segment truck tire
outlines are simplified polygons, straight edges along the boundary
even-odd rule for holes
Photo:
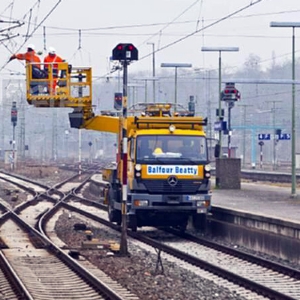
[[[188,222],[186,222],[188,221],[184,222],[180,225],[179,229],[183,234],[185,232],[187,228]]]
[[[116,211],[109,203],[108,208],[108,215],[109,221],[113,223],[114,222],[116,222],[119,226],[121,223],[121,218],[120,213],[117,209]]]
[[[130,216],[128,220],[128,227],[132,229],[131,230],[134,232],[137,232],[137,220],[136,216]]]
[[[108,214],[108,218],[111,223],[117,223],[117,225],[121,225],[122,220],[121,213],[119,210],[114,209],[113,202],[111,199],[113,199],[113,195],[112,190],[109,190],[107,197]]]
[[[192,219],[192,223],[195,230],[205,231],[206,229],[207,220],[206,218],[206,214],[197,214],[193,215]]]
[[[188,223],[188,218],[185,218],[187,219],[182,221],[176,226],[175,227],[176,229],[183,233],[186,231]]]

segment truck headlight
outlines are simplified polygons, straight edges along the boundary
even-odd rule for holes
[[[169,127],[170,134],[171,132],[172,134],[175,130],[176,128],[172,123]]]
[[[208,164],[206,166],[205,164],[205,168],[204,166],[205,171],[210,172],[211,170],[211,166],[212,165]]]
[[[199,207],[209,207],[210,201],[206,200],[204,201],[197,201],[196,206]]]
[[[136,164],[135,167],[136,172],[137,171],[141,171],[142,167],[141,164]]]
[[[140,207],[143,206],[148,206],[148,200],[134,200],[134,206]]]

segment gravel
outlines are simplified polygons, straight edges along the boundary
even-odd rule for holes
[[[158,264],[158,256],[130,242],[128,244],[129,256],[124,257],[116,255],[111,256],[111,251],[106,249],[102,250],[90,250],[81,248],[87,237],[85,231],[78,231],[74,230],[74,224],[84,222],[76,217],[69,218],[69,213],[63,213],[56,222],[55,229],[58,237],[68,245],[70,249],[80,249],[80,255],[84,257],[120,284],[134,293],[141,299],[162,300],[205,299],[244,299],[239,295],[206,279],[200,277],[191,271],[178,266],[173,262],[164,259],[162,253],[162,265]],[[89,228],[93,233],[93,238],[99,238],[104,244],[110,240],[119,242],[118,232],[117,234],[99,224],[99,227],[90,226]]]

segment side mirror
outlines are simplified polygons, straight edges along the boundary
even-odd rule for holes
[[[219,158],[220,156],[220,151],[221,149],[220,144],[216,144],[215,146],[214,155],[215,158]]]

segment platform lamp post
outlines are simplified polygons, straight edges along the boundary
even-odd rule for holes
[[[180,68],[191,68],[192,66],[192,64],[186,63],[163,63],[162,62],[161,67],[168,67],[175,68],[175,97],[174,95],[175,101],[175,108],[176,110],[177,102],[177,69]]]
[[[271,22],[270,27],[292,28],[292,82],[292,118],[291,139],[291,156],[292,164],[292,175],[291,173],[292,178],[291,197],[294,198],[297,196],[296,191],[296,152],[295,154],[296,146],[296,130],[295,123],[296,119],[295,102],[295,93],[296,95],[295,86],[295,33],[295,29],[296,27],[300,27],[300,22]]]
[[[150,42],[146,44],[151,45],[152,45],[152,75],[154,79],[155,77],[155,43],[151,42]],[[156,100],[156,89],[155,80],[153,80],[153,101],[155,104]]]
[[[222,113],[222,107],[221,103],[222,99],[221,90],[221,81],[222,83],[221,74],[221,66],[222,68],[221,61],[221,56],[222,52],[235,52],[239,51],[239,48],[237,47],[203,47],[202,46],[201,51],[206,52],[219,52],[219,85],[218,89],[219,93],[219,99],[218,116],[219,122],[221,122],[223,118]],[[219,157],[222,157],[222,132],[223,131],[219,130],[219,142],[220,148]]]

